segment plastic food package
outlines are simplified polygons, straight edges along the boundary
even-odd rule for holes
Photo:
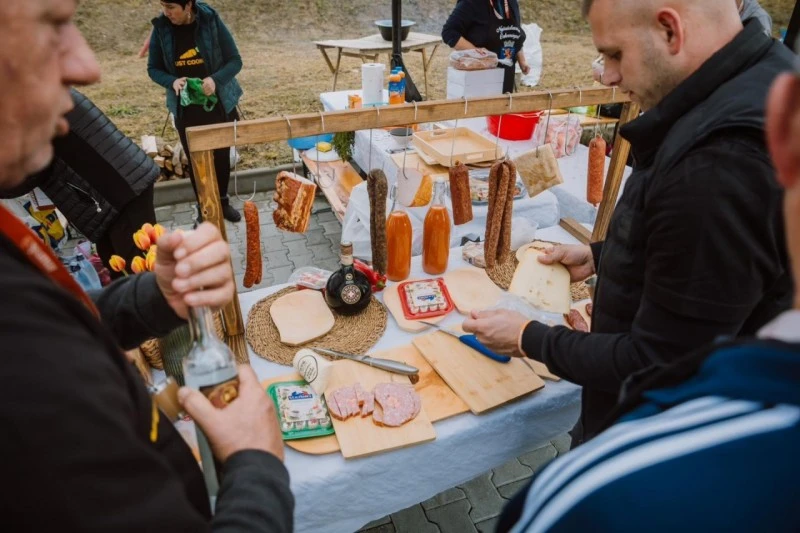
[[[304,381],[277,382],[269,386],[267,392],[275,404],[284,441],[289,440],[329,435],[334,433],[331,420],[324,397],[315,392],[313,388]]]
[[[498,64],[498,55],[483,48],[474,49],[455,51],[450,54],[450,66],[458,70],[480,70],[496,68]]]
[[[565,325],[564,315],[560,314],[543,311],[532,306],[520,297],[504,292],[497,304],[489,310],[498,310],[503,309],[518,312],[530,320],[535,320],[549,326]]]
[[[580,124],[580,116],[568,114],[561,116],[551,116],[548,123],[547,117],[542,117],[536,130],[533,137],[534,146],[541,146],[549,143],[553,149],[556,159],[573,154],[577,145],[580,141],[582,133],[582,128]],[[545,127],[547,131],[545,136]]]
[[[443,278],[421,280],[401,283],[398,287],[398,292],[400,296],[403,311],[406,319],[411,320],[430,318],[446,315],[454,309],[454,304],[450,296]]]
[[[328,278],[332,275],[332,272],[314,267],[307,266],[299,268],[293,272],[289,278],[288,283],[302,287],[317,290],[321,290],[325,288],[327,283]]]

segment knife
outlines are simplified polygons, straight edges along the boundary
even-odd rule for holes
[[[366,355],[359,355],[346,353],[317,347],[313,347],[312,350],[331,356],[339,358],[343,358],[360,362],[369,366],[390,372],[408,376],[413,376],[419,374],[419,369],[415,367],[396,361],[382,358],[376,358]]]
[[[459,334],[433,323],[420,320],[418,322],[427,325],[456,338],[462,343],[489,358],[500,363],[507,363],[511,361],[511,357],[498,354],[491,350],[479,341],[474,334]]]

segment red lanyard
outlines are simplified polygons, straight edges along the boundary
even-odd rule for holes
[[[495,6],[495,3],[499,4],[501,0],[496,0],[494,3],[493,0],[489,0],[490,5],[498,19],[503,19],[502,15]],[[505,14],[505,19],[511,19],[509,7],[508,0],[502,0],[504,4]]]
[[[28,260],[55,283],[71,293],[85,305],[95,316],[99,317],[99,313],[92,300],[65,268],[50,248],[45,245],[40,238],[33,233],[28,227],[0,203],[0,232],[5,236],[25,255]]]

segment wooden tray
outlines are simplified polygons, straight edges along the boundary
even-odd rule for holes
[[[417,150],[432,158],[439,164],[446,167],[453,166],[457,160],[465,164],[471,164],[496,160],[500,150],[496,143],[466,127],[444,129],[420,132],[414,133],[414,145]]]

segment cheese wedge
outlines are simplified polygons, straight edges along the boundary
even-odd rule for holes
[[[291,346],[301,345],[325,335],[333,328],[335,321],[334,316],[320,292],[315,290],[300,290],[281,297],[272,303],[270,310],[271,317],[280,334],[281,343]]]
[[[544,311],[561,314],[569,313],[571,305],[570,280],[569,271],[562,265],[545,265],[539,262],[538,257],[543,253],[533,247],[525,251],[512,279],[509,292],[522,298],[535,307]]]

